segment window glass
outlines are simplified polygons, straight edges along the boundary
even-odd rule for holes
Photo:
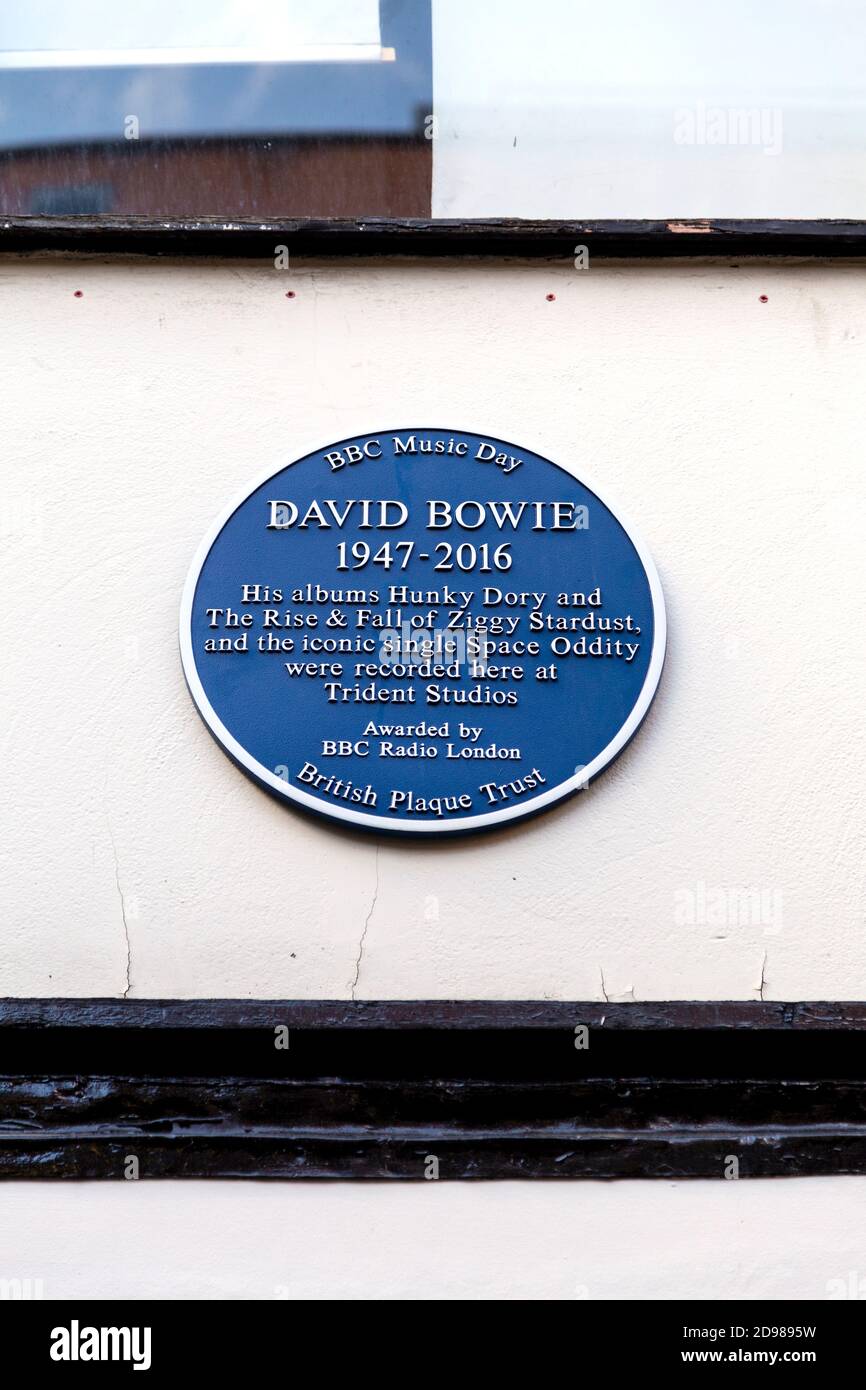
[[[251,0],[137,0],[131,7],[104,0],[5,0],[0,10],[0,213],[23,215],[135,214],[177,218],[416,218],[479,219],[864,218],[866,214],[866,3],[862,0],[727,0],[721,9],[684,0],[620,0],[616,6],[585,7],[568,0]]]
[[[603,218],[863,218],[866,213],[866,18],[865,0],[726,0],[720,7],[689,0],[621,0],[606,6],[577,5],[571,0],[501,0],[493,7],[475,0],[433,0],[436,136],[434,147],[433,212],[438,217]]]
[[[430,217],[431,20],[428,0],[169,0],[139,0],[127,7],[105,0],[5,0],[0,11],[0,212],[21,215],[131,214],[172,217]]]

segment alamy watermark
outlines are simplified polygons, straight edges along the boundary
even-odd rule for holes
[[[19,1277],[0,1278],[0,1301],[28,1301],[41,1300],[45,1298],[44,1282],[43,1278]]]
[[[675,144],[685,146],[751,147],[761,149],[764,155],[772,156],[781,155],[783,148],[783,111],[777,107],[721,107],[698,102],[692,107],[675,108],[673,115],[673,139]]]
[[[848,1270],[846,1277],[838,1277],[827,1279],[825,1288],[827,1299],[831,1301],[845,1300],[858,1301],[866,1301],[866,1277],[861,1276],[858,1270]]]
[[[674,921],[677,926],[761,926],[765,935],[776,935],[781,931],[783,924],[784,894],[779,888],[734,888],[714,887],[699,879],[694,885],[676,890],[674,897]]]

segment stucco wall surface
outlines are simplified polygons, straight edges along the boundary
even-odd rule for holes
[[[843,998],[866,997],[864,651],[862,385],[866,371],[866,291],[861,267],[839,263],[651,263],[609,264],[448,262],[237,264],[6,258],[0,264],[2,590],[5,601],[2,722],[5,818],[0,865],[0,995],[259,996],[264,997]],[[248,480],[315,444],[415,423],[483,430],[541,452],[597,484],[643,532],[659,568],[670,615],[669,655],[659,694],[639,736],[588,792],[526,825],[442,845],[400,843],[332,829],[272,801],[229,763],[200,722],[184,686],[177,649],[177,608],[188,565],[209,523]]]
[[[297,1184],[206,1182],[11,1184],[0,1185],[1,1279],[16,1280],[46,1299],[474,1299],[863,1299],[866,1295],[866,1178],[818,1178],[769,1181],[566,1183]]]

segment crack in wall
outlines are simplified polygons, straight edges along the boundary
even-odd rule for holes
[[[620,1002],[618,1003],[629,1002],[635,1003],[637,1002],[633,985],[629,986],[618,994],[614,996],[610,995],[607,989],[603,967],[599,966],[600,986],[602,995],[605,1003]]]
[[[106,820],[113,856],[115,882],[120,903],[121,915],[126,947],[125,986],[121,993],[122,998],[127,998],[131,988],[131,945],[124,893],[120,882],[119,863],[116,844],[110,821],[106,814]]]
[[[764,991],[766,984],[766,974],[765,974],[768,956],[766,949],[763,954],[763,958],[761,964],[760,978],[757,987],[759,1000],[764,1001]]]
[[[372,917],[376,907],[380,888],[379,867],[379,858],[381,846],[377,843],[375,853],[375,880],[372,898],[364,923],[358,947],[358,952],[355,964],[355,972],[350,988],[352,1001],[356,1000],[356,994],[364,953],[366,940]]]

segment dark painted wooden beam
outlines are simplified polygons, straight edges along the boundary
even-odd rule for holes
[[[0,216],[0,252],[56,251],[114,255],[237,257],[273,260],[275,246],[286,245],[291,256],[430,256],[539,257],[572,260],[577,246],[586,246],[591,256],[613,257],[776,256],[860,257],[866,254],[866,222],[850,220],[738,220],[708,219],[535,221],[519,219],[434,220],[373,218],[347,221],[307,219],[237,221],[215,218],[166,219],[102,215],[56,217]]]
[[[0,1000],[0,1178],[123,1178],[133,1165],[140,1177],[313,1177],[426,1179],[434,1159],[439,1178],[698,1177],[723,1179],[736,1158],[740,1177],[825,1173],[866,1173],[866,1003],[671,1003],[620,1005],[550,1002],[379,1002],[188,1000]],[[278,1029],[288,1029],[288,1048],[277,1047]],[[587,1028],[586,1047],[575,1047],[580,1026]]]
[[[516,1000],[361,1001],[230,999],[155,1000],[147,999],[56,997],[52,998],[0,998],[0,1029],[72,1028],[119,1029],[247,1030],[272,1027],[276,1018],[298,1028],[366,1030],[370,1029],[497,1030],[570,1028],[577,1020],[598,1028],[633,1031],[692,1030],[699,1034],[732,1029],[766,1032],[866,1030],[866,1002],[678,1001],[615,1003]]]

